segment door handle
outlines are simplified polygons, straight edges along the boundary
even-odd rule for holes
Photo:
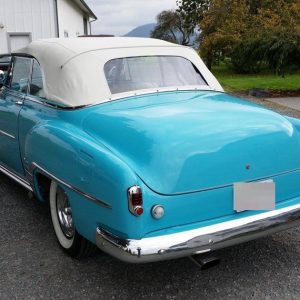
[[[18,105],[23,105],[23,101],[16,101],[15,104]]]

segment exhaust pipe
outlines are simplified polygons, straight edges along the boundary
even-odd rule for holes
[[[220,259],[216,257],[210,256],[196,255],[194,255],[189,257],[193,263],[194,262],[198,267],[200,267],[201,270],[205,270],[215,266],[219,264],[220,263]]]

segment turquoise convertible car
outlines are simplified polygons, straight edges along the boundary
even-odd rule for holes
[[[11,55],[11,62],[0,91],[0,170],[37,196],[38,200],[49,202],[53,227],[60,245],[72,257],[80,258],[90,253],[95,246],[121,260],[134,263],[140,263],[207,254],[215,250],[243,242],[298,225],[300,218],[300,120],[289,118],[225,93],[216,79],[206,67],[195,51],[189,48],[153,39],[109,38],[79,38],[75,39],[54,39],[37,41]]]

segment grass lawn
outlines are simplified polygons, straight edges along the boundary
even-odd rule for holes
[[[237,74],[230,70],[222,66],[220,67],[214,67],[212,71],[218,79],[225,90],[230,91],[236,92],[240,91],[241,92],[249,90],[253,88],[258,88],[267,89],[275,91],[292,91],[300,89],[300,69],[298,72],[291,74],[287,74],[284,78],[277,75],[271,74]]]

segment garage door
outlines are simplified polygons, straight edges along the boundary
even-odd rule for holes
[[[8,41],[9,51],[11,52],[17,50],[26,46],[31,42],[31,34],[29,33],[8,33]]]

